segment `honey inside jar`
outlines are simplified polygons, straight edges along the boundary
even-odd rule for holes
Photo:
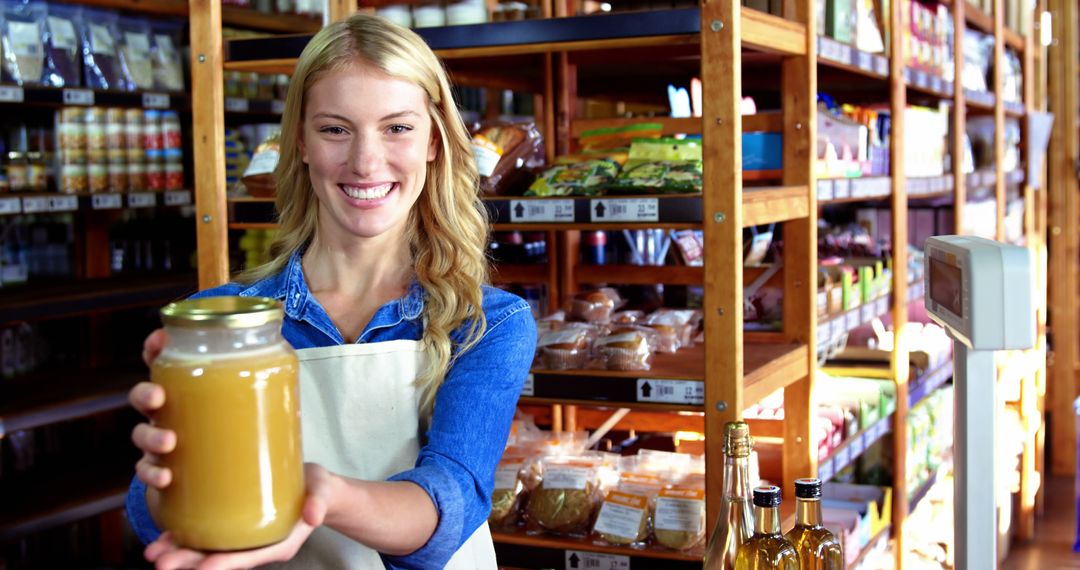
[[[172,483],[160,491],[158,510],[159,523],[182,545],[203,550],[237,550],[269,545],[285,538],[299,519],[304,498],[303,465],[299,422],[298,365],[294,351],[280,338],[280,307],[276,318],[255,326],[224,326],[228,319],[181,322],[165,317],[170,344],[152,365],[152,381],[164,387],[167,402],[154,416],[155,425],[177,432],[176,450],[162,457],[162,464],[173,471]],[[230,307],[224,297],[183,301],[213,307],[221,313],[243,308],[245,299]]]

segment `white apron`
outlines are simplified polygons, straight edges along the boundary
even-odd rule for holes
[[[413,468],[420,449],[420,424],[417,408],[418,397],[414,382],[426,359],[418,341],[398,340],[385,342],[299,349],[303,456],[305,461],[318,463],[333,473],[359,479],[381,481],[394,474]],[[325,526],[316,529],[294,559],[282,567],[302,569],[380,569],[384,567],[376,552]],[[497,565],[491,536],[486,521],[457,551],[445,568],[453,570],[495,570]]]

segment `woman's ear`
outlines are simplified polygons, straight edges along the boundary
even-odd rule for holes
[[[297,133],[297,143],[300,150],[302,162],[308,165],[309,159],[307,151],[306,144],[304,138],[304,124],[302,121]]]
[[[434,121],[432,121],[432,126],[427,159],[428,163],[434,161],[437,155],[440,138],[439,132],[435,125]]]

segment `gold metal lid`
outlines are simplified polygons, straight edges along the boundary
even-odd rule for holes
[[[753,447],[753,441],[749,434],[749,427],[747,423],[742,421],[726,423],[724,433],[724,450],[726,454],[732,457],[748,457]]]
[[[205,327],[233,329],[255,327],[282,320],[283,310],[281,303],[272,298],[262,297],[219,296],[185,300],[169,304],[161,310],[162,319],[165,325],[181,327]]]

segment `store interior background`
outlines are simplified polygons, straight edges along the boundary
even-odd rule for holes
[[[1068,0],[780,0],[558,1],[231,0],[227,1],[51,0],[0,5],[0,568],[145,568],[121,506],[137,455],[128,435],[139,418],[126,404],[126,390],[148,376],[139,352],[163,305],[264,261],[275,229],[272,180],[257,168],[265,140],[276,130],[293,65],[308,35],[356,10],[375,12],[416,29],[445,61],[471,131],[499,144],[505,155],[482,185],[492,220],[492,282],[524,296],[539,320],[599,287],[615,287],[629,309],[698,310],[677,349],[651,355],[649,371],[603,370],[603,362],[569,362],[541,351],[520,401],[521,427],[599,433],[597,447],[633,456],[643,449],[705,456],[701,468],[703,535],[713,527],[721,491],[722,425],[742,417],[752,426],[759,476],[784,487],[784,515],[792,515],[792,480],[816,474],[833,490],[834,528],[843,537],[849,568],[952,568],[952,344],[924,311],[922,242],[931,234],[974,234],[1030,248],[1036,261],[1037,347],[998,355],[999,557],[1003,568],[1080,568],[1075,542],[1080,330],[1080,6]],[[565,567],[572,553],[584,561],[624,556],[632,569],[700,567],[704,542],[674,549],[650,537],[639,549],[527,531],[512,521],[494,533],[499,560],[509,568]],[[581,164],[638,136],[676,137],[682,176],[656,175],[647,185],[617,177],[601,185],[560,186],[558,165]]]

